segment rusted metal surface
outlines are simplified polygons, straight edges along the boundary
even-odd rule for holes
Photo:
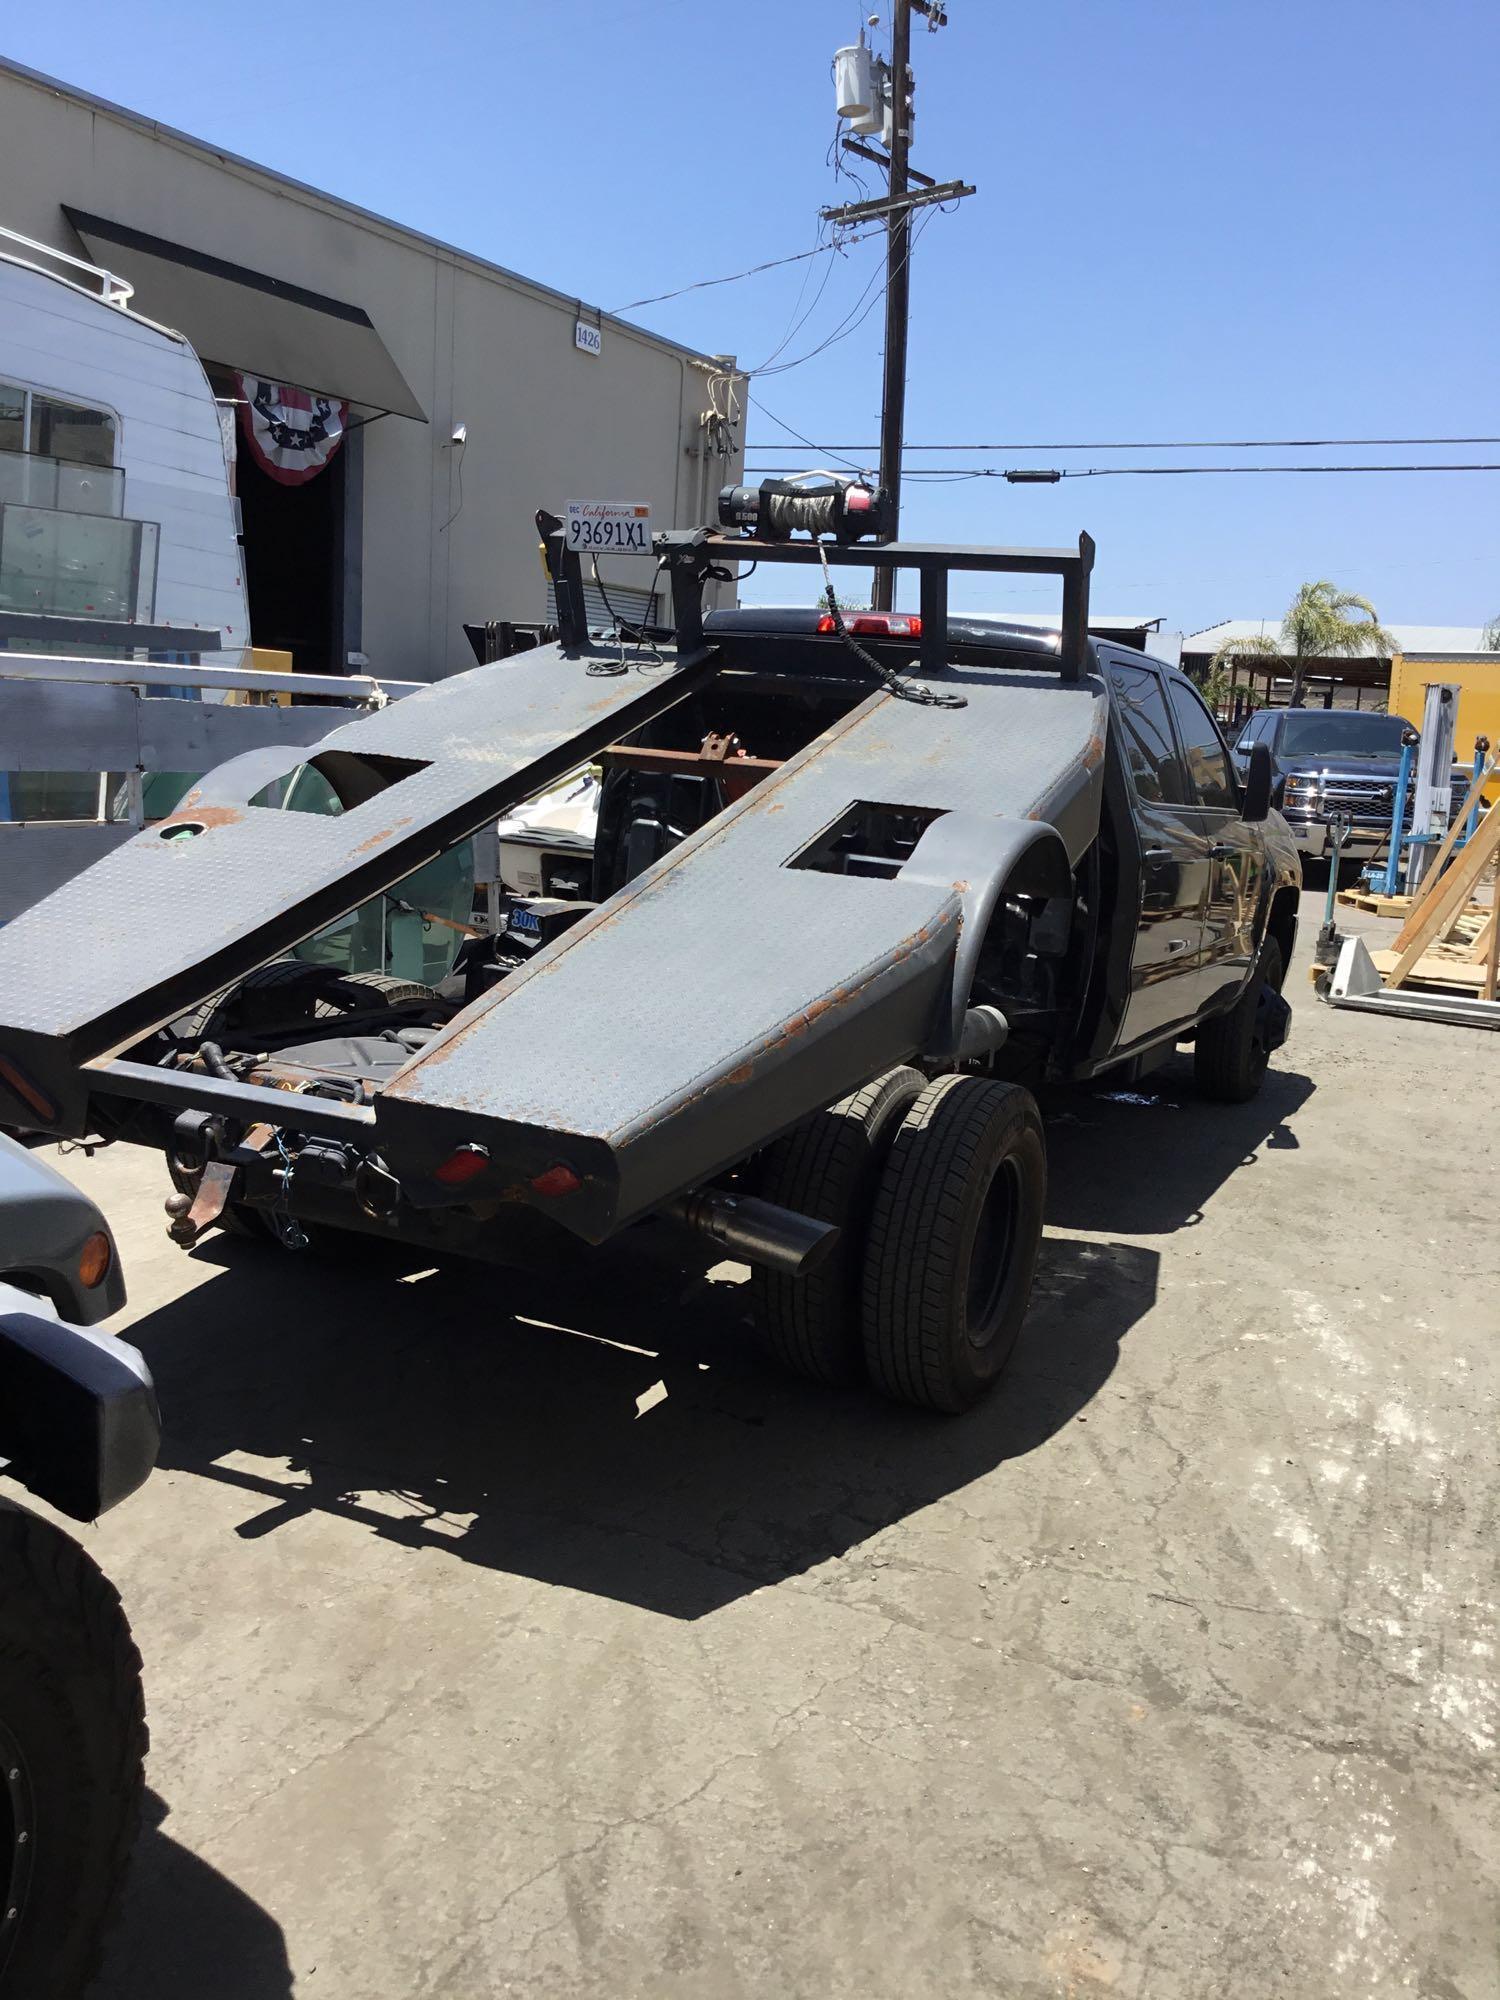
[[[727,803],[735,803],[764,778],[781,768],[783,760],[751,756],[740,745],[737,735],[709,733],[697,751],[647,746],[612,744],[602,753],[599,761],[606,766],[670,775],[677,774],[712,777],[722,785]]]

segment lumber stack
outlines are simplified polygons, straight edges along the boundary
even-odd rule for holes
[[[1478,990],[1483,999],[1495,1000],[1500,949],[1500,889],[1492,882],[1487,902],[1478,901],[1476,893],[1485,877],[1494,875],[1500,850],[1500,811],[1489,811],[1465,846],[1453,855],[1459,824],[1456,820],[1417,896],[1413,898],[1392,949],[1370,954],[1387,987],[1399,987],[1408,982],[1458,986]]]

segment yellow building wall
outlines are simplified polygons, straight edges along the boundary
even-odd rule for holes
[[[1395,656],[1392,662],[1388,710],[1420,728],[1428,684],[1437,683],[1457,685],[1460,691],[1454,751],[1456,761],[1467,766],[1473,761],[1475,735],[1484,734],[1490,739],[1492,757],[1500,748],[1500,653],[1452,657]],[[1485,797],[1492,803],[1500,802],[1500,773],[1485,786]]]

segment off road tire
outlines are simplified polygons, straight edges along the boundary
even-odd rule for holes
[[[877,1184],[867,1243],[863,1288],[863,1329],[866,1364],[872,1383],[895,1400],[950,1414],[971,1408],[991,1387],[1010,1358],[1026,1311],[1041,1237],[1046,1184],[1045,1139],[1035,1099],[1020,1086],[953,1074],[926,1085],[909,1107],[895,1132]]]
[[[865,1243],[873,1194],[892,1132],[925,1084],[920,1071],[899,1067],[804,1121],[769,1149],[758,1186],[764,1198],[840,1228],[840,1240],[822,1264],[804,1279],[792,1279],[757,1266],[752,1272],[751,1297],[756,1329],[769,1354],[784,1368],[828,1386],[846,1386],[865,1376],[861,1324],[861,1290]]]
[[[11,1890],[0,1910],[0,1997],[13,2000],[78,2000],[98,1967],[102,1938],[117,1909],[139,1822],[147,1737],[139,1657],[116,1591],[79,1544],[49,1522],[0,1500],[0,1857]]]
[[[1268,935],[1261,943],[1254,974],[1239,999],[1228,1012],[1204,1022],[1197,1031],[1194,1046],[1194,1074],[1198,1090],[1210,1100],[1239,1104],[1254,1098],[1262,1084],[1270,1057],[1260,1030],[1260,997],[1262,984],[1279,991],[1284,977],[1281,949],[1276,939]]]

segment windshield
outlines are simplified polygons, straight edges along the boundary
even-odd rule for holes
[[[423,865],[391,887],[293,948],[295,955],[306,962],[333,967],[342,972],[380,972],[427,985],[437,985],[452,968],[470,916],[474,890],[473,842],[466,839]],[[314,765],[302,765],[290,779],[283,801],[284,810],[336,814],[343,809],[332,787]]]
[[[1405,722],[1400,716],[1324,711],[1290,715],[1285,720],[1280,748],[1282,755],[1399,755]]]

